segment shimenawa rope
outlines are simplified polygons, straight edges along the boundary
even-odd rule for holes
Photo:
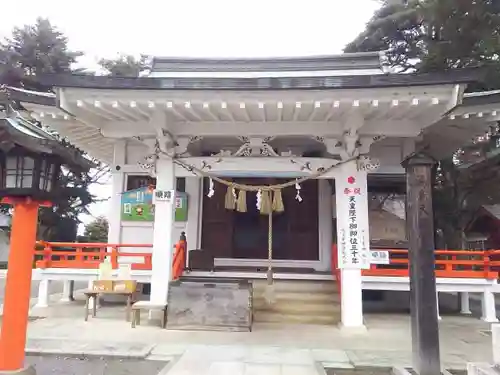
[[[261,194],[260,207],[260,213],[268,215],[268,258],[267,283],[264,295],[266,302],[270,304],[274,302],[275,298],[273,272],[272,268],[273,244],[273,212],[283,212],[284,208],[281,190],[285,188],[298,185],[308,180],[317,178],[327,173],[336,167],[359,158],[358,156],[339,161],[329,167],[320,169],[311,175],[292,180],[281,184],[269,185],[251,185],[241,184],[225,180],[184,162],[157,148],[157,153],[159,152],[169,157],[177,164],[196,175],[209,178],[227,187],[227,191],[225,197],[225,207],[232,210],[236,209],[240,212],[247,212],[246,196],[246,192],[257,192]],[[159,155],[155,154],[156,158]]]

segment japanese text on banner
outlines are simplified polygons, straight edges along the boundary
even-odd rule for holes
[[[360,224],[359,215],[364,213],[359,211],[360,205],[359,199],[367,199],[362,196],[360,187],[351,186],[345,188],[343,192],[347,202],[345,216],[342,214],[342,219],[338,221],[338,225],[341,225],[340,230],[339,248],[340,252],[339,257],[339,264],[340,268],[362,269],[369,268],[369,246],[366,239],[366,228]],[[347,182],[352,185],[355,183],[355,179],[351,176]],[[366,218],[360,222],[367,222]]]

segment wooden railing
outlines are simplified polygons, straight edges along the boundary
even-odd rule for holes
[[[135,257],[141,259],[140,261],[131,263],[132,270],[151,270],[152,266],[152,256],[151,252],[146,253],[142,252],[133,251],[133,249],[140,248],[152,248],[152,244],[117,244],[95,243],[47,242],[41,241],[37,243],[37,250],[35,250],[35,262],[36,268],[61,268],[84,269],[98,269],[100,264],[108,257],[113,269],[118,269],[119,258],[128,257]]]
[[[499,277],[500,265],[500,250],[473,251],[467,250],[435,250],[435,267],[436,277],[447,278],[473,278],[496,279]],[[389,264],[372,264],[368,270],[362,270],[362,275],[367,276],[378,276],[409,277],[409,267],[408,250],[398,249],[372,249],[374,250],[387,251],[389,254]],[[333,244],[332,251],[332,272],[337,279],[340,286],[340,273],[338,267],[338,261],[337,246]]]

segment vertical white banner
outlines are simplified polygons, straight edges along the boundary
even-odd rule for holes
[[[366,181],[367,176],[366,172],[358,171],[355,163],[348,163],[341,167],[343,173],[339,173],[339,175],[335,182],[336,188],[336,207],[338,247],[338,258],[339,268],[344,269],[369,269],[370,263],[369,231],[367,182]]]

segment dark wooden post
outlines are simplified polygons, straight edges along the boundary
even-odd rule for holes
[[[432,169],[435,163],[432,159],[425,155],[417,154],[411,156],[403,162],[406,172],[406,203],[407,233],[409,244],[411,327],[412,334],[413,364],[414,370],[420,375],[437,375],[441,373],[440,366],[439,332],[436,298],[434,224],[433,223],[432,198]]]

